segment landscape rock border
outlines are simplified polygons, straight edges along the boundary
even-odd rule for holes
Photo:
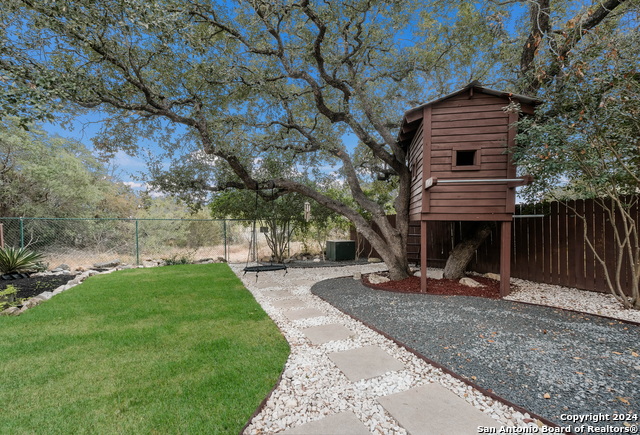
[[[71,288],[76,286],[89,277],[94,275],[108,273],[115,271],[118,268],[114,268],[106,271],[99,271],[92,269],[75,276],[65,284],[58,287],[52,291],[45,291],[37,295],[26,300],[21,307],[10,307],[1,312],[0,315],[11,316],[16,316],[20,315],[30,308],[34,307]],[[71,273],[63,269],[63,271],[53,272],[44,272],[40,273],[40,276],[53,275],[66,275]]]

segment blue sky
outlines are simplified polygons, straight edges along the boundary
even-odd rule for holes
[[[78,141],[86,146],[89,150],[94,150],[92,139],[98,132],[100,128],[99,116],[94,114],[92,115],[85,115],[76,117],[68,129],[56,123],[46,123],[41,126],[47,133]],[[133,157],[128,155],[122,151],[118,151],[113,159],[111,163],[115,168],[115,175],[122,181],[129,185],[136,190],[143,190],[146,186],[135,178],[146,172],[147,166],[144,159],[139,156]],[[157,153],[161,152],[160,148],[147,142],[143,147]]]

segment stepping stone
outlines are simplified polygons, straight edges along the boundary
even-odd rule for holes
[[[266,282],[264,283],[255,283],[257,284],[249,283],[248,282],[247,287],[253,288],[261,290],[274,288],[278,288],[279,286],[275,283],[270,282]]]
[[[276,279],[272,279],[271,277],[264,278],[260,276],[256,283],[255,279],[250,281],[248,285],[258,289],[275,288],[281,287],[281,281]]]
[[[303,301],[297,298],[293,298],[289,299],[285,299],[273,301],[271,303],[273,307],[278,308],[284,309],[299,308],[305,307],[305,305]]]
[[[324,325],[309,327],[302,330],[302,331],[312,343],[312,344],[317,345],[332,341],[345,340],[353,336],[353,332],[344,326],[339,324],[327,324],[329,325]]]
[[[476,434],[478,427],[492,427],[497,428],[501,427],[499,422],[485,414],[449,390],[438,384],[434,383],[414,388],[403,392],[377,398],[378,402],[397,420],[400,425],[413,435],[423,434],[427,435]]]
[[[377,346],[366,346],[359,348],[347,351],[329,353],[329,357],[346,376],[349,380],[353,382],[378,376],[390,371],[399,371],[405,368],[402,363]]]
[[[287,290],[274,290],[272,291],[263,291],[263,295],[267,297],[274,298],[288,297],[292,296],[292,293]]]
[[[287,285],[298,286],[310,287],[314,284],[315,284],[316,280],[313,280],[305,278],[299,278],[295,279],[287,280]]]
[[[321,311],[314,308],[304,308],[302,309],[286,311],[283,313],[288,319],[293,321],[298,320],[316,317],[320,317],[326,315]]]
[[[329,434],[338,435],[370,435],[369,430],[352,412],[348,411],[328,416],[322,419],[304,424],[279,433],[283,435],[325,435]]]

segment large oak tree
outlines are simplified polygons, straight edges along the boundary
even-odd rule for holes
[[[99,109],[107,118],[95,144],[102,150],[135,152],[139,137],[151,138],[164,145],[169,152],[184,151],[168,172],[158,162],[154,167],[155,183],[166,190],[200,198],[202,192],[233,188],[252,189],[269,196],[273,185],[277,196],[295,191],[348,218],[382,256],[395,280],[408,276],[405,247],[408,231],[409,172],[405,151],[396,141],[398,124],[404,110],[475,79],[530,93],[540,90],[586,33],[604,21],[623,1],[595,2],[589,10],[578,1],[565,10],[545,0],[527,2],[529,20],[513,32],[514,18],[522,13],[521,2],[486,2],[481,9],[468,1],[454,8],[445,1],[418,7],[418,3],[376,0],[322,1],[275,1],[245,0],[219,2],[200,0],[58,1],[8,0],[2,12],[2,54],[0,66],[13,93],[48,95],[87,109]],[[376,177],[393,179],[397,186],[395,228],[388,224],[385,207],[367,195],[364,185]],[[300,180],[301,176],[317,182],[333,171],[348,184],[352,203],[336,199]],[[296,178],[264,177],[263,165],[274,165],[296,170]],[[373,222],[381,229],[379,234],[372,229]]]

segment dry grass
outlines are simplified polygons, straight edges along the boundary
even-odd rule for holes
[[[71,249],[61,249],[44,253],[44,262],[48,264],[49,268],[54,268],[61,264],[66,264],[73,270],[79,267],[90,268],[93,264],[113,261],[117,259],[126,264],[136,264],[136,257],[134,253],[125,253],[114,250],[106,251]],[[193,261],[208,258],[216,259],[225,257],[225,250],[224,245],[208,246],[194,249],[173,247],[168,247],[159,252],[141,252],[139,259],[141,263],[148,260],[162,260],[160,259],[186,257]],[[242,263],[247,262],[249,251],[249,243],[240,243],[227,246],[226,256],[229,263]],[[264,241],[259,241],[258,248],[258,258],[268,257],[272,254]],[[299,242],[291,242],[291,250],[292,254],[303,251],[303,244]]]

